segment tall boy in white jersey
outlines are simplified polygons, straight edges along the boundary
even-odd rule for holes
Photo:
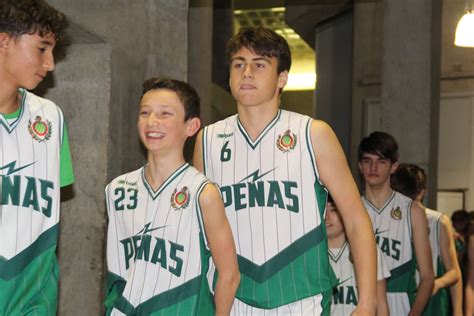
[[[117,177],[106,187],[107,205],[109,220],[107,246],[107,265],[108,269],[106,307],[107,315],[228,315],[230,310],[239,281],[235,247],[219,190],[194,168],[184,161],[183,150],[186,139],[196,133],[200,127],[199,112],[199,98],[195,90],[188,84],[178,80],[152,78],[144,82],[138,122],[139,137],[147,150],[148,163],[139,169]],[[206,277],[211,256],[219,273],[213,298]]]
[[[372,221],[377,242],[384,256],[392,275],[387,282],[387,296],[391,315],[421,315],[431,295],[434,277],[428,234],[428,224],[423,208],[416,204],[409,198],[393,190],[390,186],[390,176],[398,168],[398,145],[392,136],[383,132],[374,132],[360,142],[358,151],[359,167],[365,182],[365,193],[363,200]],[[417,264],[420,272],[420,283],[417,290],[415,279],[415,271]]]
[[[333,296],[331,308],[331,315],[336,316],[341,316],[350,315],[356,307],[358,303],[357,288],[357,281],[355,276],[352,256],[338,209],[329,194],[325,218],[325,223],[327,231],[330,261],[332,267],[339,281],[333,291]],[[386,279],[390,276],[390,272],[378,247],[377,247],[377,306],[376,311],[378,316],[389,315],[386,292]]]
[[[60,188],[74,182],[66,128],[62,112],[53,102],[39,97],[28,91],[35,88],[55,66],[53,52],[55,44],[66,24],[65,16],[50,6],[44,0],[0,0],[0,315],[55,315],[57,306],[58,282],[58,268],[56,254],[58,234],[60,199]]]
[[[419,203],[425,210],[428,221],[429,229],[429,236],[432,253],[432,262],[435,274],[435,280],[432,295],[424,311],[424,315],[449,315],[462,316],[462,287],[461,272],[457,257],[454,240],[454,232],[449,218],[441,212],[435,211],[424,207],[422,201],[426,191],[426,173],[422,168],[414,164],[400,164],[396,171],[391,178],[391,187],[395,190],[413,199],[414,203]]]
[[[375,243],[369,219],[364,209],[338,140],[327,124],[293,112],[279,110],[279,96],[287,81],[291,60],[288,44],[281,36],[266,28],[244,28],[228,42],[228,58],[230,66],[230,89],[237,103],[239,113],[207,127],[198,135],[195,148],[194,165],[220,186],[237,249],[241,280],[232,312],[236,314],[263,315],[283,314],[316,315],[329,313],[330,296],[335,279],[329,263],[324,217],[328,189],[339,206],[352,245],[357,274],[362,280],[359,285],[359,304],[354,314],[372,315],[375,310],[376,276]]]

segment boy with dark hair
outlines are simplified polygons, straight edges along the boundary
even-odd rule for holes
[[[144,82],[138,121],[138,130],[140,138],[147,150],[147,164],[139,169],[117,177],[106,188],[107,205],[109,220],[107,250],[108,272],[106,306],[107,315],[206,315],[227,315],[230,310],[239,281],[235,247],[229,225],[225,216],[223,203],[217,187],[186,162],[183,155],[185,141],[197,132],[200,126],[199,113],[199,98],[195,90],[188,84],[178,80],[152,78]],[[213,298],[206,278],[211,256],[219,273]]]
[[[358,153],[359,157],[359,169],[363,176],[365,184],[365,193],[363,200],[373,225],[377,242],[384,256],[392,275],[387,281],[387,298],[391,315],[421,315],[432,293],[434,277],[428,234],[428,224],[423,208],[404,195],[393,190],[390,186],[390,177],[398,167],[398,146],[396,140],[389,134],[382,132],[374,132],[360,142]],[[420,281],[418,289],[416,287],[415,272],[417,264],[420,272]]]
[[[422,202],[426,191],[426,174],[424,170],[415,164],[400,164],[397,170],[391,177],[391,187],[395,190],[411,198],[415,203],[419,203],[424,208],[428,220],[429,230],[429,236],[432,254],[432,261],[435,272],[435,278],[432,296],[425,309],[424,315],[462,315],[462,290],[461,271],[457,259],[454,240],[454,234],[452,226],[448,217],[441,213],[424,207]],[[451,294],[451,307],[448,291],[448,287]]]
[[[329,253],[331,265],[340,283],[333,289],[333,296],[331,308],[331,315],[336,316],[341,316],[350,315],[354,310],[358,303],[357,288],[357,280],[355,275],[353,261],[348,241],[339,211],[331,196],[329,194],[326,209],[325,222],[328,238]],[[376,313],[378,316],[389,315],[386,293],[386,279],[390,276],[390,272],[377,246],[377,304]]]
[[[354,314],[371,314],[375,312],[376,274],[375,243],[369,219],[362,204],[339,142],[330,127],[325,123],[300,114],[279,109],[279,95],[287,81],[291,58],[289,47],[285,39],[267,28],[244,28],[228,42],[231,92],[237,103],[239,113],[207,127],[198,135],[195,148],[194,165],[220,186],[230,224],[236,241],[241,280],[233,308],[233,314],[271,315],[279,313],[305,315],[328,314],[332,289],[335,284],[335,278],[329,262],[324,219],[324,214],[328,189],[333,196],[340,209],[351,245],[359,283],[359,304]]]
[[[55,66],[53,52],[55,45],[67,23],[65,16],[42,0],[0,0],[0,199],[0,315],[55,315],[57,307],[58,285],[58,267],[56,253],[60,214],[60,188],[74,182],[66,125],[62,112],[53,102],[37,96],[28,91],[35,88]]]

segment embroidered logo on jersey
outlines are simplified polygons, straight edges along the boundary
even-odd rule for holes
[[[189,194],[188,189],[185,185],[180,191],[177,191],[177,189],[174,190],[172,194],[171,199],[170,201],[172,206],[176,211],[185,209],[189,204],[190,198],[190,192]]]
[[[390,212],[392,218],[396,220],[401,220],[402,218],[402,213],[400,209],[400,207],[398,207],[396,208],[391,210],[391,214]]]
[[[52,131],[52,127],[51,122],[47,120],[43,120],[41,116],[36,116],[35,121],[32,123],[30,119],[28,126],[28,129],[31,135],[36,141],[41,142],[49,140],[51,136]]]
[[[294,149],[297,143],[297,139],[296,135],[289,130],[287,130],[283,135],[279,135],[277,141],[276,146],[277,144],[277,148],[283,152],[288,152],[293,149]]]
[[[228,138],[233,136],[233,133],[228,133],[230,134],[224,133],[218,133],[217,136],[217,138]]]

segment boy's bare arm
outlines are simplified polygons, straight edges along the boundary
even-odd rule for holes
[[[214,298],[216,306],[216,315],[229,315],[240,279],[237,261],[236,251],[231,229],[226,217],[222,200],[217,187],[213,184],[207,184],[200,195],[199,202],[201,207],[206,235],[209,245],[214,263],[218,272],[218,277],[215,290]]]
[[[386,279],[382,279],[382,280],[377,281],[377,308],[376,315],[379,316],[388,316],[389,314],[389,309],[387,300],[386,285]]]
[[[421,315],[425,307],[431,296],[434,282],[434,275],[432,262],[431,249],[429,242],[428,222],[425,211],[419,203],[413,203],[411,209],[412,232],[418,269],[420,273],[420,282],[417,290],[416,297],[409,314],[410,316]]]
[[[454,233],[451,222],[447,216],[442,215],[440,222],[440,248],[443,265],[446,271],[443,275],[435,279],[435,282],[433,290],[433,295],[440,289],[449,287],[450,291],[453,310],[453,315],[462,315],[462,292],[459,296],[459,289],[462,291],[461,278],[461,272],[456,253],[454,239]]]
[[[358,284],[359,303],[353,315],[374,315],[376,307],[376,248],[375,239],[370,219],[363,205],[357,188],[349,168],[342,149],[336,136],[330,127],[322,121],[314,120],[311,127],[311,134],[313,150],[315,155],[321,181],[330,192],[341,214],[353,256]]]
[[[204,172],[203,161],[203,153],[202,144],[203,130],[200,130],[196,138],[195,143],[193,157],[193,166],[201,172]]]

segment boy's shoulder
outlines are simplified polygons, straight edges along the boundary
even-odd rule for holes
[[[143,166],[138,169],[122,174],[113,179],[107,186],[107,188],[111,188],[119,186],[126,186],[135,187],[137,186],[141,176],[142,176],[142,171],[144,167]]]
[[[233,126],[237,126],[238,118],[238,114],[235,114],[228,117],[210,124],[205,127],[207,129],[214,128],[218,128],[222,126],[230,127]]]
[[[59,107],[52,101],[43,97],[41,97],[25,89],[21,89],[20,91],[24,96],[24,103],[26,107],[28,107],[31,111],[38,110],[43,110],[46,108],[48,108],[60,111]]]

